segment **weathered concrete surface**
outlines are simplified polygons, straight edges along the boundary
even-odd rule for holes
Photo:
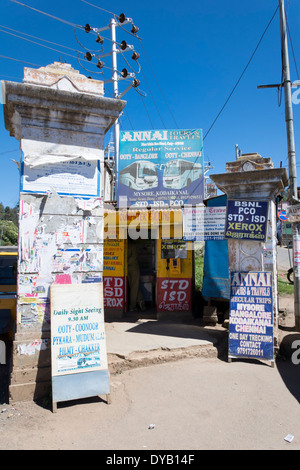
[[[300,450],[300,395],[299,366],[293,366],[290,361],[278,357],[275,369],[256,361],[236,360],[229,364],[224,358],[210,357],[186,359],[138,368],[111,375],[111,406],[97,397],[90,399],[59,404],[57,413],[53,414],[46,401],[41,405],[31,402],[0,406],[0,424],[3,431],[0,436],[0,449],[37,449],[104,450],[99,459],[114,455],[123,455],[122,450],[150,451],[155,455],[161,450],[190,450],[192,455],[194,450],[240,450],[244,449],[287,450]],[[295,437],[290,444],[283,439],[290,433]],[[195,454],[196,462],[200,462],[201,454]],[[149,429],[150,424],[154,424],[153,429]]]
[[[103,97],[103,82],[91,80],[81,75],[69,65],[57,63],[39,69],[25,69],[23,84],[3,80],[4,112],[6,130],[19,141],[24,156],[21,179],[19,235],[18,284],[16,332],[13,347],[12,375],[10,385],[10,396],[12,401],[34,399],[48,393],[51,379],[50,368],[50,341],[49,337],[50,313],[50,285],[54,283],[85,283],[90,273],[100,279],[103,269],[103,208],[104,186],[104,135],[117,119],[126,102],[118,99]],[[82,196],[80,187],[81,176],[87,179],[82,168],[89,163],[95,174],[84,184],[90,186],[90,190],[83,190],[83,194],[96,199],[88,210],[82,209],[80,201],[73,199]],[[68,249],[76,249],[77,259],[63,265],[57,262]],[[75,171],[63,170],[62,166],[70,162],[78,164]],[[45,185],[40,183],[40,166],[47,175]],[[57,172],[61,174],[57,188],[54,180],[49,177]],[[82,227],[82,235],[72,233],[72,227]],[[39,285],[33,283],[34,279],[39,280]],[[64,193],[72,195],[64,197]]]
[[[105,324],[108,365],[111,374],[120,373],[126,370],[167,362],[171,362],[186,358],[196,357],[200,358],[217,357],[226,346],[227,330],[220,325],[213,328],[201,327],[196,320],[194,324],[174,323],[168,323],[155,320],[112,321]],[[50,396],[51,390],[51,370],[50,331],[39,332],[38,329],[31,328],[30,333],[23,328],[23,333],[18,333],[13,345],[13,362],[17,364],[13,371],[9,389],[11,403],[34,400],[44,396]],[[31,350],[27,350],[30,344]]]
[[[198,325],[200,324],[169,323],[152,320],[139,320],[136,322],[116,322],[106,324],[107,345],[109,369],[113,373],[147,365],[174,361],[189,357],[217,357],[227,338],[227,331],[221,325],[213,328],[205,328]]]

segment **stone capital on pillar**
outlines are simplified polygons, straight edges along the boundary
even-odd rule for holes
[[[276,197],[278,194],[283,192],[288,183],[287,172],[285,168],[271,168],[269,169],[259,170],[243,171],[211,175],[212,180],[220,190],[221,190],[230,198],[242,198],[246,197],[261,198],[267,198],[267,199]]]
[[[5,125],[10,134],[20,141],[25,160],[28,164],[32,163],[32,153],[41,158],[45,155],[67,154],[65,146],[69,146],[68,151],[87,159],[104,159],[104,137],[106,133],[118,118],[126,102],[119,99],[107,98],[103,96],[103,82],[89,79],[81,75],[67,64],[56,63],[40,69],[25,69],[23,83],[19,83],[7,81],[2,82],[4,102],[4,109]]]

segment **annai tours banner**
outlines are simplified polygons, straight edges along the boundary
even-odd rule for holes
[[[231,272],[230,312],[229,323],[229,342],[228,357],[243,357],[274,361],[273,332],[273,305],[272,272]]]
[[[203,202],[204,194],[203,147],[203,136],[201,128],[192,130],[157,130],[135,131],[120,131],[118,170],[118,199],[119,205],[145,207],[154,206],[158,207],[181,206],[187,204],[195,205]]]

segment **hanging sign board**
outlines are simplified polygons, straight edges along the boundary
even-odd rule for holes
[[[88,284],[51,285],[51,356],[52,378],[52,389],[53,403],[99,395],[109,394],[109,382],[103,308],[103,288],[102,283],[86,283]]]
[[[300,206],[298,203],[297,205],[289,206],[287,208],[285,220],[281,215],[283,211],[280,211],[278,214],[279,219],[285,221],[291,222],[291,223],[300,221]]]
[[[272,272],[231,272],[230,312],[229,325],[229,346],[228,357],[231,358],[239,357],[260,359],[274,361],[273,330],[273,306],[272,283]]]
[[[120,131],[120,135],[118,168],[119,168],[117,189],[119,205],[145,207],[171,207],[189,204],[195,205],[203,202],[204,196],[203,139],[201,129],[181,130],[171,130]]]
[[[246,200],[227,200],[227,212],[225,226],[225,238],[229,239],[233,239],[264,242],[266,238],[268,210],[268,201]]]

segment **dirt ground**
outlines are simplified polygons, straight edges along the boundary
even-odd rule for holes
[[[291,340],[300,338],[300,334],[294,331],[293,296],[285,296],[280,299],[279,334],[280,345],[275,368],[253,361],[234,361],[229,364],[226,359],[226,332],[224,332],[225,349],[223,344],[218,355],[211,357],[179,359],[169,363],[146,366],[110,375],[112,404],[108,405],[103,396],[59,404],[57,413],[52,413],[50,402],[32,403],[0,404],[0,449],[30,450],[83,449],[123,449],[128,450],[173,449],[269,449],[300,450],[300,392],[299,369],[291,364]],[[284,439],[289,433],[295,436],[290,444]]]

